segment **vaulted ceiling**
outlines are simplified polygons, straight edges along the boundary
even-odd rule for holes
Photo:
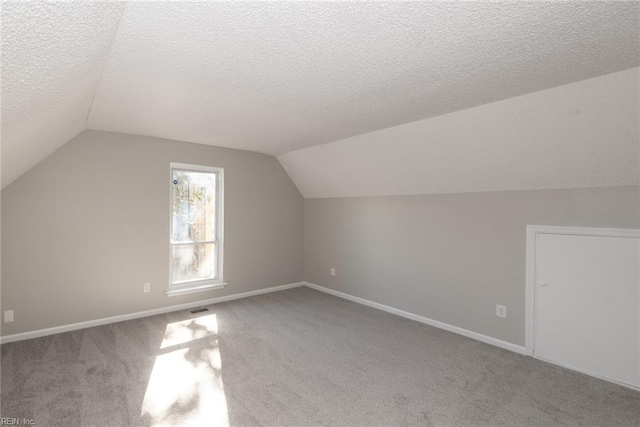
[[[59,3],[3,3],[2,16],[2,185],[8,184],[85,128],[161,137],[278,155],[299,186],[310,179],[323,180],[323,176],[300,176],[305,160],[297,160],[305,149],[402,124],[446,114],[639,66],[640,60],[639,6],[637,2],[296,2],[202,2],[75,2]],[[404,162],[438,148],[437,143],[428,150],[405,147]],[[306,191],[308,196],[347,195],[326,189]],[[455,179],[459,172],[442,170],[438,180]],[[353,195],[377,193],[354,188]],[[412,192],[390,188],[387,193]],[[440,191],[426,185],[420,191]],[[427,134],[420,144],[431,144]],[[505,185],[517,189],[528,185]],[[452,191],[466,191],[464,185]]]

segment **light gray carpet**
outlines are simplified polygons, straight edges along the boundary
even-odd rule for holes
[[[209,312],[195,314],[184,311],[3,345],[1,364],[1,417],[34,418],[39,426],[212,425],[220,424],[243,425],[447,425],[536,426],[555,425],[640,426],[640,393],[447,332],[305,288],[295,289],[209,306]]]

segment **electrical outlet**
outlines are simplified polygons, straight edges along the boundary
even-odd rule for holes
[[[143,288],[143,292],[146,293],[150,292],[150,283],[144,283]]]
[[[331,276],[335,276],[336,275],[335,268],[331,268],[330,270],[330,274]]]
[[[6,310],[8,311],[4,311],[4,323],[9,323],[14,322],[14,310]]]
[[[496,315],[497,317],[506,318],[507,316],[507,306],[497,304],[496,307]]]

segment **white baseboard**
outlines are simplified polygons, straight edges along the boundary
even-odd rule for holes
[[[272,287],[246,292],[187,303],[163,307],[155,309],[132,313],[104,318],[43,329],[21,333],[8,335],[0,337],[0,344],[3,344],[71,331],[129,320],[198,307],[204,306],[227,301],[249,297],[304,286],[305,282],[299,282],[290,284]]]
[[[307,282],[295,283],[213,298],[138,312],[98,319],[10,335],[0,336],[0,344],[8,343],[71,331],[145,317],[214,304],[216,303],[249,297],[304,286],[364,305],[368,306],[442,329],[470,338],[518,353],[526,355],[532,355],[531,351],[517,345],[481,334],[408,312],[341,292]]]
[[[415,314],[348,294],[321,286],[307,282],[303,282],[304,285],[310,288],[361,304],[394,314],[406,318],[470,338],[511,351],[528,356],[532,356],[532,352],[524,347],[465,329]]]

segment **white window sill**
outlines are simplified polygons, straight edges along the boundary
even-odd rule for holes
[[[171,289],[164,292],[168,297],[177,296],[199,292],[209,291],[210,290],[221,289],[227,286],[229,283],[212,283],[208,284],[196,285],[190,287]]]

